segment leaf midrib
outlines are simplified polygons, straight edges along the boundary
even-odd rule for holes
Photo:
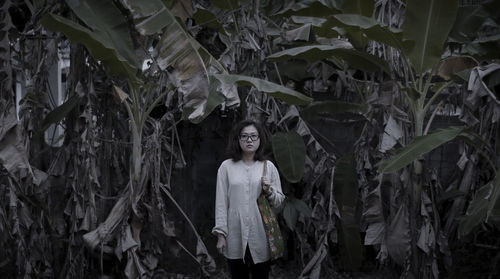
[[[424,64],[424,59],[426,55],[427,50],[426,49],[428,38],[430,31],[430,23],[432,16],[433,11],[434,3],[435,0],[431,0],[430,9],[430,10],[427,16],[427,20],[425,28],[424,38],[421,56],[420,59],[420,63],[419,68],[422,69]]]
[[[292,173],[295,174],[296,174],[296,172],[295,161],[293,160],[292,151],[294,151],[290,149],[292,149],[291,143],[289,137],[285,137],[287,145],[286,145],[289,149],[288,156],[291,163]]]
[[[382,172],[387,172],[385,171],[389,170],[395,165],[400,162],[401,162],[402,158],[403,158],[412,151],[423,145],[426,142],[421,142],[420,144],[408,149],[407,151],[400,154],[398,154],[398,156],[399,158],[393,162],[382,169]],[[462,130],[456,131],[454,136],[450,137],[445,137],[448,139],[435,146],[428,151],[427,151],[421,154],[424,154],[434,149],[438,146],[446,142],[451,140],[457,136],[461,131]]]

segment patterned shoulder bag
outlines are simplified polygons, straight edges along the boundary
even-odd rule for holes
[[[278,222],[274,213],[272,210],[263,190],[257,201],[258,207],[261,214],[269,245],[271,254],[271,260],[275,260],[283,255],[284,247],[284,242],[280,230]],[[267,172],[267,161],[264,161],[263,176],[266,176]]]

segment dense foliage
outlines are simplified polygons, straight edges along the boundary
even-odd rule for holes
[[[213,242],[176,198],[185,188],[178,176],[186,166],[185,152],[187,139],[180,137],[179,126],[188,122],[202,126],[211,114],[230,122],[249,117],[262,121],[273,135],[270,153],[280,170],[287,199],[279,214],[287,244],[286,256],[274,268],[298,278],[335,278],[364,272],[389,277],[414,278],[457,278],[471,274],[487,277],[499,276],[500,184],[500,41],[500,9],[498,1],[473,2],[452,0],[302,1],[65,0],[37,1],[4,1],[0,1],[0,87],[0,273],[13,278],[82,278],[89,277],[164,278],[221,277],[224,273],[210,254],[205,241]],[[478,272],[474,256],[484,267]],[[64,61],[70,62],[66,70],[60,70]]]

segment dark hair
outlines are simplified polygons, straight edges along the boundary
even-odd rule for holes
[[[239,139],[240,134],[242,130],[246,127],[253,125],[256,129],[259,135],[260,140],[260,144],[255,154],[254,159],[260,161],[264,160],[264,150],[267,144],[268,140],[267,134],[263,128],[261,124],[253,120],[243,120],[233,127],[230,135],[228,144],[227,149],[228,154],[234,161],[238,161],[242,159],[242,150],[240,146]]]

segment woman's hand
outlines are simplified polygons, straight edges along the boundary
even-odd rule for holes
[[[224,253],[226,246],[226,240],[223,234],[218,234],[218,241],[216,247],[219,253],[222,254]]]
[[[270,189],[270,181],[268,177],[264,176],[262,178],[262,189],[266,195],[267,195],[271,194]]]

